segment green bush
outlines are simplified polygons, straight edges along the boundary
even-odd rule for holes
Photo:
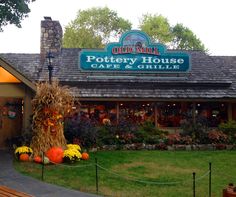
[[[116,144],[116,127],[112,125],[103,125],[101,126],[97,126],[97,144],[98,146],[107,145],[112,145]]]
[[[93,121],[87,118],[79,119],[71,118],[69,118],[65,120],[64,125],[64,132],[65,138],[66,138],[68,143],[74,143],[75,139],[82,147],[88,148],[92,147],[95,145],[96,145],[97,134],[98,132],[97,131],[96,122]]]
[[[236,134],[236,121],[232,120],[233,121],[229,121],[226,123],[222,123],[219,125],[219,129],[224,132],[224,133],[229,135],[232,136],[235,134]]]
[[[228,136],[229,140],[230,143],[232,144],[236,144],[236,121],[233,120],[229,121],[225,123],[222,123],[217,127],[222,131]]]
[[[186,120],[181,122],[181,128],[183,131],[182,135],[183,134],[185,136],[190,136],[192,139],[194,143],[200,144],[204,144],[208,143],[208,138],[207,134],[209,129],[208,124],[208,120],[205,118],[200,116],[196,118],[195,123],[192,117],[186,119]]]
[[[148,121],[145,122],[141,124],[140,125],[137,130],[134,134],[135,138],[135,142],[141,142],[149,144],[158,144],[168,133],[167,131],[161,130],[155,127],[155,126],[152,122]]]

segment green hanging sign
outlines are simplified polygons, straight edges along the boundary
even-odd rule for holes
[[[81,70],[88,71],[112,71],[129,72],[127,71],[136,72],[144,72],[167,73],[180,73],[187,72],[191,69],[190,58],[187,53],[177,52],[172,52],[166,51],[166,47],[164,45],[157,43],[152,43],[147,35],[143,31],[132,30],[122,35],[118,43],[109,43],[104,50],[82,50],[80,53],[79,62],[79,66]]]

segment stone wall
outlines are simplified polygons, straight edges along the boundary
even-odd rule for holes
[[[41,21],[41,40],[40,45],[41,65],[44,65],[46,58],[47,54],[50,52],[54,55],[52,56],[56,56],[61,53],[62,42],[62,38],[63,34],[62,28],[59,22],[60,21],[54,21],[50,18],[52,17],[44,17],[44,19],[45,20]]]

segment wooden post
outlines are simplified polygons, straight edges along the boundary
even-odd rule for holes
[[[193,110],[192,115],[194,125],[196,122],[196,102],[193,102]]]
[[[211,191],[212,179],[211,181],[212,173],[212,166],[210,161],[209,166],[209,197],[211,197]]]
[[[195,185],[196,181],[196,174],[197,173],[193,172],[193,197],[196,197],[196,189]]]
[[[232,103],[228,103],[228,110],[227,108],[228,116],[228,120],[231,121],[232,119]]]
[[[96,191],[98,195],[98,165],[97,158],[95,158],[95,166],[96,180]]]
[[[120,109],[119,111],[119,104],[121,103],[117,102],[116,105],[116,122],[118,126],[119,122],[119,115],[120,111],[119,113]]]
[[[158,124],[157,115],[158,113],[157,112],[158,108],[157,110],[157,105],[155,101],[154,106],[154,115],[155,127],[158,128]]]

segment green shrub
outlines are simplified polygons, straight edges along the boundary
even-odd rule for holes
[[[188,118],[184,121],[181,122],[181,128],[183,131],[182,135],[183,134],[185,136],[190,136],[192,139],[194,143],[204,144],[208,143],[208,138],[207,134],[209,129],[208,124],[208,122],[206,118],[200,116],[196,118],[195,123],[192,117]]]
[[[224,132],[224,133],[229,135],[232,136],[235,134],[236,134],[236,121],[232,120],[233,121],[229,121],[226,123],[222,123],[219,125],[219,129]]]
[[[74,140],[77,139],[78,143],[83,147],[88,148],[92,147],[95,145],[96,145],[97,134],[98,132],[97,131],[96,122],[93,121],[87,118],[79,119],[71,118],[69,118],[65,120],[64,125],[64,132],[65,138],[66,138],[68,143],[74,143]]]
[[[140,125],[137,130],[134,134],[135,138],[135,142],[141,142],[149,144],[158,144],[168,133],[167,131],[161,130],[155,127],[155,126],[152,122],[148,121],[145,122],[141,124]]]

